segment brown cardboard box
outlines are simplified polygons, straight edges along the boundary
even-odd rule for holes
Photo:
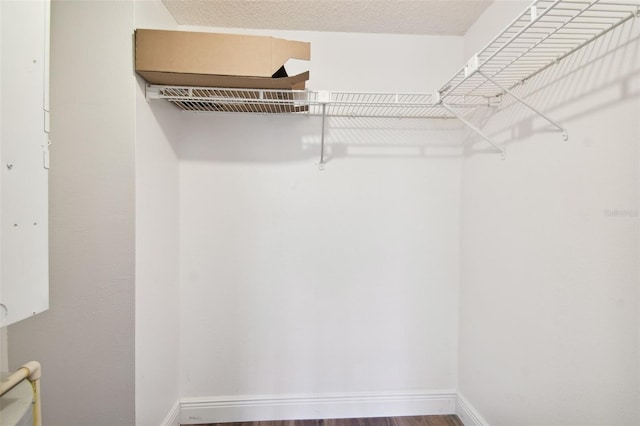
[[[148,82],[154,84],[251,88],[302,89],[309,77],[308,72],[289,77],[271,78],[291,58],[306,60],[310,60],[310,43],[286,40],[270,37],[242,35],[137,29],[136,34],[136,71]]]

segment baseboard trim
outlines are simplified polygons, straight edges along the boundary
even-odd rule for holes
[[[181,424],[216,423],[267,420],[313,419],[361,417],[375,417],[409,415],[435,415],[452,414],[456,413],[457,399],[456,391],[419,392],[331,395],[314,396],[306,395],[227,397],[193,398],[182,398],[180,406]]]
[[[482,417],[479,413],[469,402],[461,393],[457,393],[456,398],[456,406],[455,413],[460,419],[465,426],[490,426]]]
[[[180,426],[181,414],[181,401],[176,401],[169,412],[165,418],[162,422],[160,426]]]

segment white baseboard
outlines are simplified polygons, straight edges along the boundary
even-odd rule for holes
[[[171,409],[162,422],[160,426],[180,426],[180,421],[181,405],[180,401],[176,401],[176,402]]]
[[[456,413],[457,399],[455,391],[434,392],[419,392],[332,395],[313,396],[303,395],[191,398],[182,398],[180,406],[181,424],[215,423],[267,420],[317,419],[361,417],[373,417],[409,415],[433,415],[452,414]]]
[[[490,426],[482,417],[478,412],[469,402],[462,394],[458,393],[456,397],[456,406],[455,413],[460,419],[465,426]]]

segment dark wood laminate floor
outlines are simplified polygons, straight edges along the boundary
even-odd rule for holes
[[[268,421],[225,423],[214,423],[195,425],[193,426],[464,426],[457,416],[453,415],[444,415],[440,416],[417,416],[395,417],[364,418],[344,419],[308,420]]]

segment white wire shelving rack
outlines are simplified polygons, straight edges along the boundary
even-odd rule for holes
[[[282,113],[323,116],[320,167],[324,167],[324,143],[325,117],[384,117],[457,119],[474,131],[504,155],[503,149],[465,117],[471,109],[491,105],[494,99],[508,94],[547,121],[562,133],[565,141],[568,137],[566,129],[513,92],[514,88],[583,47],[636,17],[640,16],[640,0],[536,0],[470,60],[434,94],[425,94],[291,90],[245,89],[149,85],[146,89],[147,99],[166,99],[183,110],[203,112]]]
[[[486,100],[478,97],[468,100],[453,96],[451,105],[444,106],[434,102],[432,94],[328,91],[255,89],[214,88],[202,87],[180,86],[147,85],[146,90],[146,99],[165,99],[183,110],[201,112],[221,112],[279,114],[302,114],[322,117],[321,149],[319,167],[324,168],[325,117],[416,118],[446,119],[457,118],[450,111],[451,107],[462,111],[477,107]]]
[[[149,85],[146,89],[147,99],[165,99],[175,104],[178,108],[189,111],[206,112],[271,113],[305,114],[315,116],[349,117],[406,118],[456,118],[444,107],[434,102],[433,94],[329,91],[219,88],[180,86]],[[481,104],[486,104],[486,100],[477,97],[467,100],[462,97],[455,97],[452,102],[458,109],[475,108]]]
[[[567,130],[512,91],[514,88],[592,42],[634,18],[640,16],[640,0],[536,0],[528,7],[451,78],[443,86],[434,97],[441,106],[447,107],[450,100],[462,97],[469,99],[477,98],[486,99],[509,95],[545,120],[562,133],[564,141],[568,139]],[[486,135],[463,117],[457,117],[502,153],[504,159],[504,149],[498,146]]]

